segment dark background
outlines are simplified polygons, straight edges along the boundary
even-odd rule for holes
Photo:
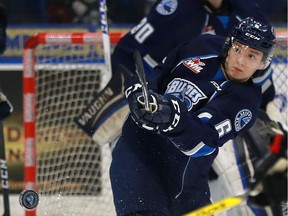
[[[98,0],[6,0],[6,2],[8,13],[8,22],[12,24],[25,23],[76,23],[97,24],[98,10]],[[111,23],[137,23],[149,10],[149,9],[156,0],[107,0],[108,13],[108,17]],[[271,0],[255,0],[270,20],[272,22],[287,22],[287,0],[274,0],[272,5]],[[82,12],[80,8],[84,8]]]

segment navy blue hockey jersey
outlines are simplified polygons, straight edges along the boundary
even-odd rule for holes
[[[166,133],[163,137],[164,142],[170,141],[184,153],[195,157],[210,154],[230,139],[234,139],[237,134],[250,128],[254,123],[261,101],[261,88],[250,81],[243,83],[239,83],[227,80],[221,68],[221,53],[223,44],[225,39],[223,37],[210,35],[203,35],[195,39],[180,45],[169,54],[165,60],[165,63],[160,65],[155,68],[154,78],[157,82],[161,94],[171,94],[184,100],[187,106],[188,112],[187,116],[181,116],[185,121],[185,128],[182,133],[174,134]],[[131,124],[127,124],[123,126],[132,128],[138,126]]]
[[[112,67],[114,67],[121,63],[125,62],[125,66],[133,72],[134,68],[133,55],[134,50],[138,50],[145,62],[152,68],[162,61],[165,56],[176,46],[180,43],[199,35],[203,32],[207,17],[207,13],[204,8],[201,0],[158,0],[151,9],[148,15],[141,20],[139,24],[132,28],[120,41],[114,51],[112,57]]]

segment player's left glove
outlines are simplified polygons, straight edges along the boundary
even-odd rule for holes
[[[12,105],[5,95],[1,92],[0,93],[0,121],[4,120],[7,117],[13,112],[13,107]]]

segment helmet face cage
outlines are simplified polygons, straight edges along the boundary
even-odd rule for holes
[[[260,51],[264,53],[263,60],[265,64],[264,70],[269,65],[273,57],[273,53],[275,48],[275,39],[274,28],[269,24],[258,21],[251,17],[248,17],[241,21],[238,26],[234,28],[227,38],[224,47],[224,56],[226,57],[228,51],[232,44],[232,40],[236,40],[243,44]]]

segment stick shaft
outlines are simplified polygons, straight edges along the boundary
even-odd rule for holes
[[[139,79],[140,83],[142,86],[143,98],[144,96],[144,102],[145,110],[149,112],[152,112],[151,105],[150,107],[149,100],[149,93],[146,80],[145,73],[143,65],[141,56],[139,52],[139,51],[136,50],[134,53],[134,58],[136,70],[136,73]]]
[[[99,0],[99,4],[100,18],[102,35],[103,47],[105,64],[107,69],[106,73],[102,76],[103,78],[101,82],[101,89],[104,88],[109,81],[112,77],[111,58],[111,44],[110,39],[108,22],[107,15],[107,11],[106,0]]]

